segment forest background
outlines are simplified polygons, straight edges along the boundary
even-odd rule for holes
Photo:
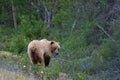
[[[46,80],[55,80],[61,77],[66,77],[67,79],[78,80],[120,80],[120,1],[118,0],[0,0],[0,59],[1,69],[6,68],[4,69],[10,71],[18,73],[18,69],[28,76],[32,73],[39,79],[41,79],[41,75]],[[61,46],[60,55],[58,56],[53,56],[49,67],[45,68],[44,75],[39,71],[41,71],[38,65],[31,65],[27,53],[27,47],[29,42],[34,39],[38,39],[39,40],[44,38],[51,40],[59,41]],[[21,75],[14,75],[15,80],[21,78],[27,79],[27,77],[18,77]],[[0,70],[0,77],[4,78],[3,71]]]

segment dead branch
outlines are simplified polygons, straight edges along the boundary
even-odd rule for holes
[[[105,31],[103,27],[98,24],[97,23],[97,27],[103,31],[114,43],[116,41]]]
[[[12,1],[12,11],[13,15],[14,27],[17,28],[16,16],[15,12],[15,8],[13,0]]]

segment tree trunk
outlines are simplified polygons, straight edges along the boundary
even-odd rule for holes
[[[47,22],[48,28],[52,27],[52,12],[50,10],[48,13]]]
[[[55,15],[59,9],[60,8],[59,5],[60,7],[59,0],[56,0],[54,7],[54,9],[53,10],[49,10],[48,7],[50,6],[46,5],[45,4],[43,0],[38,0],[39,2],[43,7],[45,12],[44,13],[44,20],[46,23],[49,29],[50,28],[52,27],[52,19],[54,15],[55,17]],[[49,2],[53,2],[50,0],[50,1],[48,0]]]
[[[14,28],[17,28],[17,24],[16,19],[15,9],[14,5],[13,0],[12,1],[12,12],[13,16]]]

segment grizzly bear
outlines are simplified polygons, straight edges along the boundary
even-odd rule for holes
[[[41,39],[43,40],[34,40],[29,43],[28,48],[28,55],[30,59],[33,64],[41,63],[45,66],[48,66],[51,58],[51,56],[53,53],[57,55],[59,51],[60,47],[59,43],[55,41],[50,41],[46,39]]]

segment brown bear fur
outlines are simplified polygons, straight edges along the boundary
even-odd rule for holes
[[[28,55],[30,59],[33,64],[42,63],[46,66],[50,65],[49,64],[52,53],[54,53],[58,54],[60,47],[59,43],[54,41],[50,41],[46,39],[41,39],[43,40],[34,40],[29,43],[28,48]]]

